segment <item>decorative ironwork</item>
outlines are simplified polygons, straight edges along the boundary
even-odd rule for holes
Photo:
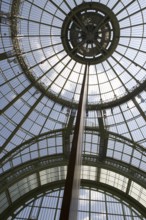
[[[89,62],[90,64],[94,64],[99,63],[107,59],[113,52],[117,46],[119,39],[120,31],[118,21],[116,17],[112,11],[106,6],[100,3],[94,3],[84,3],[76,7],[67,15],[62,27],[62,42],[64,47],[66,51],[72,58],[78,62],[83,63]]]

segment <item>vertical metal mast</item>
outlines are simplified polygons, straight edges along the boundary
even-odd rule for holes
[[[89,69],[89,65],[87,64],[86,63],[82,87],[79,102],[77,116],[74,132],[73,140],[72,145],[69,161],[68,168],[67,176],[65,186],[63,199],[61,211],[60,220],[77,220],[78,200],[80,185],[80,176],[82,157],[83,136],[84,129],[86,108],[87,94],[87,82]]]

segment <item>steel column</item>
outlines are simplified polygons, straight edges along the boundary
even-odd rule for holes
[[[105,120],[106,114],[103,114],[105,113],[101,110],[97,111],[97,113],[99,126],[100,138],[99,153],[99,161],[101,161],[101,162],[105,160],[107,152],[108,138],[108,134],[105,127]]]
[[[80,176],[82,157],[83,136],[84,129],[86,108],[87,94],[87,81],[89,69],[88,65],[85,66],[85,71],[83,81],[80,97],[78,108],[77,117],[75,126],[73,139],[71,151],[69,160],[67,176],[65,186],[64,194],[61,211],[60,220],[76,220],[77,218],[78,202],[78,198],[80,186]]]

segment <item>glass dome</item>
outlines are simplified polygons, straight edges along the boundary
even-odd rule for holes
[[[88,86],[86,114],[82,157],[81,180],[85,183],[81,186],[87,188],[89,195],[96,187],[96,194],[101,190],[104,197],[110,197],[111,201],[116,200],[122,209],[122,213],[110,213],[106,210],[101,219],[110,218],[113,214],[115,219],[146,219],[145,209],[146,205],[146,51],[146,2],[142,0],[93,0],[54,0],[43,0],[39,1],[33,0],[0,0],[0,31],[1,35],[0,48],[1,105],[0,172],[0,219],[19,219],[16,213],[21,210],[23,220],[23,214],[34,209],[34,193],[43,191],[42,202],[50,189],[49,193],[62,193],[66,176],[70,148],[73,138],[78,106],[86,65],[89,67],[88,76]],[[78,219],[94,219],[88,209],[83,210],[80,205],[82,215]],[[105,140],[103,153],[101,153],[103,136]],[[102,133],[102,123],[106,132]],[[30,201],[31,207],[27,205],[26,201]],[[30,214],[24,219],[30,219]],[[105,199],[104,204],[109,201]]]
[[[117,4],[118,1],[87,1],[83,3],[82,1],[70,1],[70,2],[60,0],[56,1],[42,1],[39,3],[28,1],[21,1],[19,7],[16,12],[19,16],[13,21],[15,41],[13,43],[15,50],[19,51],[19,60],[24,71],[32,82],[47,95],[61,100],[67,101],[72,104],[73,102],[78,103],[84,72],[84,64],[87,62],[91,64],[89,73],[88,86],[88,104],[95,106],[106,102],[112,102],[121,98],[127,96],[127,100],[130,94],[137,90],[146,79],[145,74],[146,63],[145,47],[145,28],[144,30],[145,14],[144,5],[143,1],[136,1],[132,2],[122,1]]]

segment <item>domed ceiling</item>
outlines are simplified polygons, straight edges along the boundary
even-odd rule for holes
[[[86,66],[89,68],[85,134],[84,135],[82,172],[87,176],[93,172],[93,180],[98,179],[98,181],[109,185],[112,176],[119,172],[119,166],[129,169],[126,174],[121,169],[119,180],[125,182],[122,178],[126,175],[126,184],[124,191],[140,202],[146,208],[146,191],[145,187],[146,181],[146,2],[142,0],[96,0],[92,1],[70,0],[0,0],[0,30],[1,34],[0,49],[1,107],[0,174],[8,184],[8,174],[15,173],[16,169],[30,163],[43,160],[58,161],[55,166],[59,166],[59,160],[65,168],[69,149],[72,139],[81,89]],[[107,140],[104,160],[100,163],[101,135],[101,126],[99,120],[99,113],[101,113]],[[51,166],[47,161],[45,167],[39,168],[41,183],[41,170]],[[4,187],[0,197],[5,199]],[[12,183],[6,187],[11,196],[10,189]],[[131,177],[130,170],[138,174]],[[135,195],[134,187],[139,190]],[[145,198],[139,193],[141,189]],[[6,207],[2,204],[2,211]]]

